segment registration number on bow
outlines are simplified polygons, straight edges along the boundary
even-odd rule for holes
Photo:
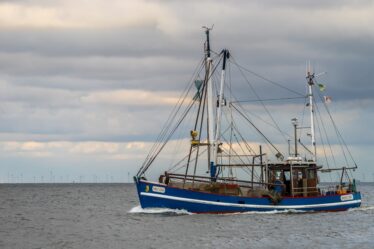
[[[349,195],[343,195],[339,198],[341,198],[341,201],[346,201],[353,200],[354,199],[352,194],[347,194]]]
[[[153,193],[154,192],[161,193],[165,193],[165,188],[164,187],[154,186],[152,188]]]

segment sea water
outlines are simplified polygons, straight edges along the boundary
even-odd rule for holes
[[[268,212],[264,213],[254,212],[219,215],[192,214],[182,210],[158,209],[143,210],[139,205],[135,187],[131,184],[0,184],[0,249],[72,248],[93,249],[128,248],[272,248],[346,248],[374,249],[374,184],[363,184],[359,186],[363,196],[363,207],[343,212],[317,213],[283,212]]]

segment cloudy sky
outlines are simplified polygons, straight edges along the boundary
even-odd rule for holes
[[[373,157],[374,139],[372,128],[374,124],[374,84],[372,75],[374,67],[374,1],[337,0],[333,1],[316,0],[312,1],[289,0],[281,1],[229,1],[85,0],[0,0],[0,182],[97,181],[127,181],[129,176],[134,175],[143,161],[149,147],[201,57],[204,34],[200,26],[214,24],[212,47],[217,51],[226,46],[243,65],[260,74],[301,91],[304,91],[306,61],[311,60],[316,72],[328,72],[321,78],[333,98],[332,109],[338,113],[339,126],[360,168],[356,177],[369,181],[374,179]]]

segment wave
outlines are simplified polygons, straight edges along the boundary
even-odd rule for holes
[[[168,214],[186,215],[190,215],[195,214],[184,210],[179,209],[159,208],[143,208],[140,206],[136,206],[129,210],[129,213],[140,214]],[[217,215],[244,215],[259,214],[263,215],[276,214],[289,214],[306,213],[305,211],[295,210],[273,210],[269,211],[251,211],[245,212],[223,213],[217,213]]]
[[[374,206],[362,206],[358,208],[354,208],[347,210],[351,212],[354,211],[363,211],[374,210]]]
[[[262,215],[285,214],[295,214],[304,213],[308,213],[308,211],[298,210],[293,210],[289,209],[291,210],[280,210],[262,211],[251,211],[243,212],[227,213],[222,215],[250,215],[254,214],[258,215],[258,214]]]
[[[189,215],[194,214],[184,210],[177,209],[161,208],[144,208],[144,209],[140,206],[135,206],[137,207],[133,207],[130,211],[129,209],[129,213],[133,213],[148,214],[165,214],[169,213],[181,215]]]
[[[146,208],[144,209],[140,206],[136,206],[127,212],[137,214],[167,214],[186,215],[190,215],[195,214],[184,210],[179,209],[159,208]],[[294,214],[311,213],[307,211],[297,210],[272,210],[270,211],[255,211],[241,212],[227,213],[217,214],[220,215],[254,215],[252,214],[259,215],[263,215],[290,214]],[[374,210],[374,206],[362,206],[364,207],[357,208],[353,208],[348,210],[349,212]]]

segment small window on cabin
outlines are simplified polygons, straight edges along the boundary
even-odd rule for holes
[[[303,172],[302,171],[298,171],[298,178],[299,180],[303,178]]]
[[[285,181],[290,181],[290,171],[284,171],[284,175]]]
[[[280,180],[281,178],[281,171],[275,171],[275,174],[276,180]]]
[[[315,171],[313,170],[308,170],[308,179],[315,179]]]

